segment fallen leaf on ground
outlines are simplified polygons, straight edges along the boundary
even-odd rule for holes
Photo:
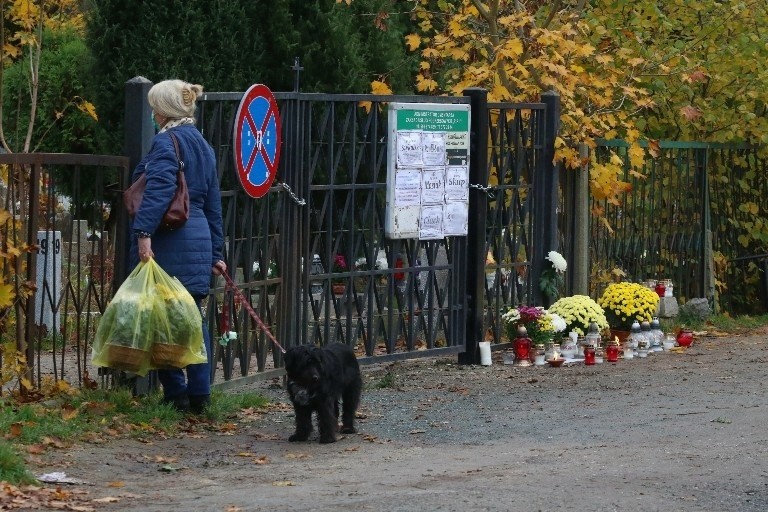
[[[275,434],[268,434],[257,432],[252,434],[251,435],[251,436],[258,440],[271,440],[275,441],[281,439],[279,435]]]
[[[271,485],[278,487],[282,487],[295,486],[294,482],[288,481],[276,481],[271,483],[273,484]]]
[[[66,421],[76,418],[79,413],[78,409],[68,406],[64,405],[61,409],[62,413],[62,419]]]
[[[51,446],[58,449],[63,449],[67,447],[67,444],[60,440],[54,437],[43,437],[42,442],[44,445]]]
[[[35,444],[37,445],[28,445],[26,449],[29,454],[41,454],[45,452],[45,447],[41,446],[43,445]]]
[[[14,438],[18,437],[22,434],[23,426],[24,425],[20,422],[11,423],[8,433],[5,437],[8,438]]]
[[[303,453],[289,453],[284,456],[288,459],[306,459],[311,458],[313,457],[309,454]]]

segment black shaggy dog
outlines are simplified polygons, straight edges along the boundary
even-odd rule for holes
[[[287,375],[287,389],[295,411],[295,433],[289,437],[289,441],[306,441],[312,431],[312,411],[316,412],[320,443],[331,443],[336,441],[336,433],[338,429],[339,400],[342,399],[342,433],[355,433],[354,421],[362,390],[362,380],[358,362],[352,349],[346,345],[338,343],[321,348],[313,345],[303,345],[289,348],[285,355],[285,367]]]

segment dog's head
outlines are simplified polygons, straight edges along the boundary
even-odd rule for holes
[[[317,393],[322,383],[324,372],[324,354],[321,348],[311,345],[302,345],[287,349],[285,355],[285,368],[288,379],[288,389],[292,400],[303,405],[307,404]]]

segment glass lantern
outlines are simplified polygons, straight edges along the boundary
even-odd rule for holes
[[[653,354],[652,346],[653,340],[653,336],[651,332],[651,327],[650,322],[644,320],[641,324],[641,331],[643,335],[645,342],[645,348],[646,356]],[[640,357],[645,357],[644,355]]]
[[[515,357],[513,365],[523,367],[531,366],[530,357],[530,353],[532,346],[532,341],[527,334],[527,329],[523,326],[519,326],[517,330],[517,336],[513,341],[513,350]]]
[[[595,363],[597,364],[601,364],[604,362],[605,358],[605,349],[600,345],[598,345],[595,349]]]
[[[601,341],[601,336],[599,332],[599,328],[596,322],[592,322],[589,327],[588,331],[585,337],[585,345],[590,347],[596,348],[600,345]]]
[[[661,329],[660,322],[658,317],[654,317],[650,324],[651,328],[651,349],[655,352],[659,352],[663,351],[663,346],[664,334]]]
[[[626,340],[630,345],[633,351],[633,355],[637,355],[638,343],[644,336],[641,330],[640,324],[638,321],[634,321],[631,327],[630,332]]]

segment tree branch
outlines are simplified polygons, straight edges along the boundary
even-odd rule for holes
[[[10,147],[8,146],[4,132],[4,112],[3,108],[4,96],[4,84],[5,54],[4,48],[5,46],[5,26],[4,22],[5,14],[5,0],[0,0],[0,143],[2,147],[7,153],[11,153]]]

